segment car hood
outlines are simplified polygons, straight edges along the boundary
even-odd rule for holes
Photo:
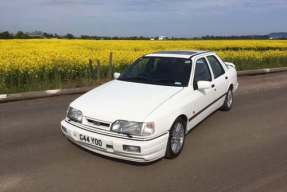
[[[146,84],[122,81],[118,80],[113,80],[98,87],[94,89],[83,95],[70,104],[71,106],[82,111],[84,116],[110,122],[117,120],[126,120],[142,122],[150,113],[162,104],[167,100],[172,97],[183,89],[182,87],[163,86],[159,85]]]

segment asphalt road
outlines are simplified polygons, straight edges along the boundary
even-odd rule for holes
[[[182,153],[176,160],[162,160],[144,166],[116,160],[91,153],[76,146],[67,141],[60,133],[59,126],[60,120],[64,118],[65,112],[68,105],[77,95],[22,101],[0,104],[0,191],[30,191],[46,191],[51,192],[62,191],[100,191],[104,192],[113,191],[195,191],[225,192],[238,191],[242,192],[257,191],[287,192],[287,73],[274,74],[250,77],[244,77],[240,79],[240,89],[235,98],[234,108],[229,112],[216,112],[190,132],[187,138],[185,147]]]

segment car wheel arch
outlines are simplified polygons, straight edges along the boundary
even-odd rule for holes
[[[185,123],[185,131],[186,131],[188,120],[187,116],[184,114],[180,114],[182,115],[178,115],[174,120],[172,123],[172,124],[169,129],[169,131],[170,131],[174,123],[179,119],[183,120]]]
[[[233,84],[231,83],[228,90],[231,89],[229,90],[233,91]]]

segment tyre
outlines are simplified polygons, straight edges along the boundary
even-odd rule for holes
[[[222,107],[221,108],[222,111],[227,111],[231,110],[233,103],[233,94],[232,89],[229,89],[225,97],[224,103]]]
[[[185,139],[186,121],[181,118],[178,118],[174,123],[171,128],[169,133],[169,137],[166,152],[166,158],[171,159],[177,157],[181,152],[183,148]]]

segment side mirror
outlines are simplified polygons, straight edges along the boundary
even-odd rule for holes
[[[199,81],[197,82],[198,90],[203,90],[210,89],[212,84],[210,81]]]
[[[118,79],[120,77],[120,73],[116,72],[113,74],[114,79]]]

